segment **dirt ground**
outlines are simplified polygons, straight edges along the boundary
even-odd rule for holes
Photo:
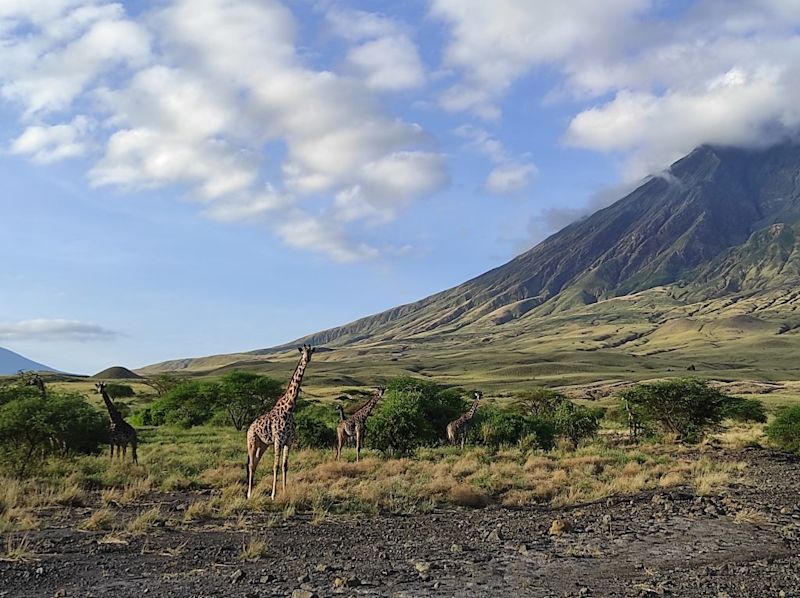
[[[44,520],[41,530],[28,532],[35,555],[25,561],[0,561],[0,597],[80,596],[87,597],[168,596],[172,598],[214,596],[293,596],[297,598],[334,595],[424,596],[800,596],[800,459],[760,449],[748,449],[733,453],[719,453],[718,458],[747,461],[746,483],[736,485],[720,496],[699,497],[684,489],[649,492],[562,509],[542,507],[514,510],[491,506],[483,509],[447,508],[419,515],[331,516],[320,522],[298,515],[277,523],[265,513],[236,521],[181,524],[181,511],[199,495],[190,493],[163,494],[153,498],[170,517],[143,535],[117,537],[110,533],[76,531],[76,523],[86,518],[90,509],[78,508]],[[242,548],[252,537],[266,542],[266,555],[255,561],[240,560]]]

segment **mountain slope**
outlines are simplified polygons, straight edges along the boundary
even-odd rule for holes
[[[329,360],[346,359],[369,351],[390,363],[418,369],[420,365],[408,362],[424,352],[448,353],[448,363],[467,363],[473,356],[499,344],[525,352],[573,355],[612,351],[626,359],[684,352],[714,360],[725,343],[738,343],[743,355],[771,350],[787,352],[795,341],[794,330],[800,328],[800,295],[794,289],[800,281],[800,145],[782,144],[762,151],[702,146],[672,165],[662,176],[650,178],[621,200],[567,227],[507,263],[450,290],[277,347],[252,352],[249,367],[260,367],[265,356],[304,342],[338,349]],[[173,362],[188,370],[208,369],[244,360],[242,354]],[[153,371],[174,369],[169,364],[147,368]],[[512,375],[498,366],[496,376]]]
[[[618,202],[556,233],[527,252],[505,264],[452,289],[348,324],[299,339],[313,344],[342,345],[365,340],[400,338],[433,331],[451,332],[487,317],[495,324],[505,324],[533,310],[542,315],[675,282],[695,275],[695,269],[747,242],[753,233],[778,222],[794,224],[800,220],[800,145],[783,145],[760,151],[702,146],[674,164],[664,177],[651,178]],[[718,283],[710,269],[703,274],[711,286]],[[698,286],[693,296],[702,299],[704,291]]]
[[[57,370],[31,360],[23,356],[4,348],[0,347],[0,375],[12,375],[21,370],[42,371],[56,372]]]

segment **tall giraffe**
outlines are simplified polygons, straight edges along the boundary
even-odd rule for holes
[[[365,422],[385,392],[385,387],[377,387],[371,399],[348,418],[345,418],[343,407],[338,405],[340,416],[340,421],[337,427],[337,444],[336,459],[340,460],[342,447],[348,438],[355,438],[356,448],[356,463],[360,458],[360,451],[365,429]]]
[[[37,374],[33,374],[27,381],[27,386],[36,386],[40,393],[42,398],[45,399],[47,398],[47,393],[45,384],[44,380],[41,375]]]
[[[247,432],[248,468],[248,487],[247,494],[248,500],[252,495],[255,472],[259,462],[268,446],[272,444],[274,449],[273,470],[273,478],[271,498],[275,499],[277,484],[278,467],[280,462],[282,474],[282,488],[285,493],[288,468],[288,456],[294,433],[294,410],[304,374],[315,349],[308,344],[298,348],[300,358],[286,390],[277,401],[273,408],[253,421]]]
[[[117,446],[117,453],[118,457],[125,458],[127,451],[127,447],[130,443],[132,450],[132,457],[133,463],[138,464],[137,449],[138,443],[136,430],[128,423],[124,419],[121,414],[112,401],[107,392],[105,382],[100,382],[95,384],[96,391],[102,396],[110,417],[109,436],[111,456],[112,460],[114,456],[114,447]]]
[[[482,393],[478,391],[474,393],[474,402],[468,411],[455,420],[449,423],[446,429],[448,440],[453,446],[460,442],[462,450],[463,449],[468,435],[472,420],[478,407],[479,402],[482,397]]]

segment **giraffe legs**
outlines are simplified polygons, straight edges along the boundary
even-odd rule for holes
[[[138,465],[137,448],[137,443],[134,441],[131,446],[132,450],[132,461],[133,463]]]
[[[272,490],[271,495],[271,499],[274,501],[276,494],[277,487],[278,471],[280,463],[281,457],[281,449],[282,449],[280,440],[277,435],[275,435],[274,444],[273,474]]]
[[[248,480],[247,499],[251,497],[254,484],[254,478],[256,469],[261,458],[267,446],[253,433],[248,432],[247,446],[248,450],[248,461],[247,466],[248,472]]]
[[[356,450],[356,462],[359,462],[360,458],[360,453],[362,438],[362,433],[360,429],[356,428],[355,434]]]
[[[114,454],[114,446],[115,446],[112,442],[110,445],[110,458],[113,462]]]
[[[282,451],[282,490],[285,494],[288,474],[288,464],[289,446],[284,444]]]
[[[336,461],[340,460],[342,448],[345,441],[345,435],[344,431],[340,429],[341,430],[337,430],[337,438],[336,457]]]

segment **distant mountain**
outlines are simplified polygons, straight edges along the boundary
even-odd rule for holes
[[[23,356],[4,348],[0,347],[0,375],[12,375],[21,370],[56,372],[56,370],[50,367],[31,360]]]
[[[430,332],[452,332],[481,320],[503,325],[535,310],[539,315],[556,312],[672,283],[693,284],[692,297],[696,299],[716,296],[721,293],[773,287],[799,276],[795,238],[800,220],[800,145],[781,145],[762,151],[702,146],[671,166],[663,176],[650,178],[626,197],[586,218],[572,224],[506,264],[454,288],[419,301],[300,339],[286,346],[302,343],[341,345],[368,339],[401,337]]]
[[[613,350],[637,357],[680,351],[691,346],[695,356],[701,345],[716,355],[725,344],[756,335],[769,347],[783,352],[794,336],[784,336],[779,342],[768,339],[800,328],[800,279],[800,145],[786,144],[758,150],[702,146],[673,164],[663,175],[648,179],[621,200],[565,228],[509,262],[463,284],[430,297],[302,338],[283,346],[251,352],[251,360],[304,342],[363,353],[365,347],[384,348],[393,360],[411,359],[416,347],[445,347],[465,357],[502,341],[522,351],[600,351]],[[204,359],[206,368],[243,360],[242,354]],[[180,360],[182,369],[201,367],[198,361]]]
[[[133,379],[141,379],[142,377],[127,368],[120,366],[112,366],[90,377],[94,379],[110,380]]]

